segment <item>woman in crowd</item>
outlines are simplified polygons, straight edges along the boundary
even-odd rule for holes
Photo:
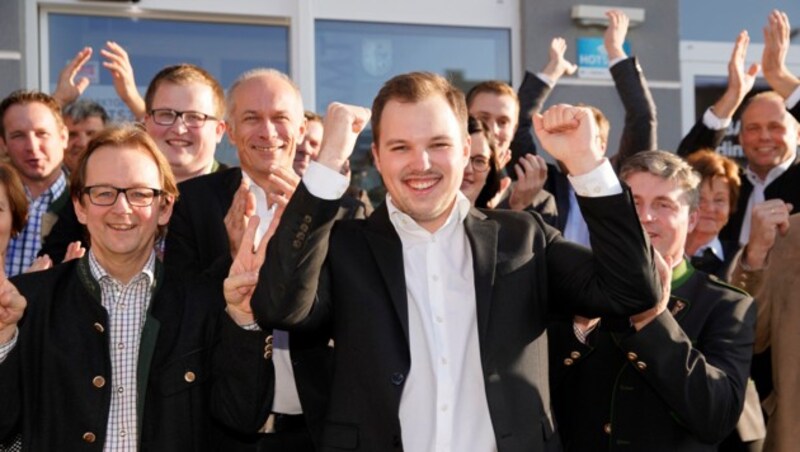
[[[702,178],[700,189],[700,199],[697,224],[693,231],[689,233],[686,246],[686,254],[691,257],[691,262],[696,268],[724,279],[726,271],[738,248],[738,243],[719,240],[718,234],[727,223],[737,204],[741,184],[737,163],[711,150],[702,150],[688,156],[687,160]]]
[[[492,132],[480,121],[470,116],[468,122],[468,132],[471,138],[471,146],[470,163],[465,167],[464,178],[461,186],[461,190],[474,206],[481,208],[488,208],[493,207],[493,199],[497,194],[500,188],[500,173],[496,155],[495,141]]]

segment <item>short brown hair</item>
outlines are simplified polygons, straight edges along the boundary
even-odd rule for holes
[[[86,184],[86,173],[89,159],[99,148],[106,147],[120,148],[125,147],[132,147],[143,150],[153,159],[159,171],[161,187],[165,202],[169,204],[174,203],[179,195],[176,181],[168,161],[152,139],[141,126],[134,124],[121,124],[106,128],[92,139],[89,143],[86,150],[82,153],[75,171],[71,173],[70,184],[70,193],[72,198],[83,204],[82,194]],[[159,226],[157,239],[162,237],[166,231],[165,226]]]
[[[695,211],[699,204],[699,194],[698,187],[700,180],[700,176],[687,162],[676,155],[666,151],[658,150],[639,152],[625,159],[620,169],[619,176],[620,180],[625,181],[635,173],[647,173],[666,180],[675,180],[677,184],[683,191],[690,211]]]
[[[498,96],[505,95],[509,96],[514,99],[518,112],[520,107],[517,94],[509,84],[498,80],[490,80],[479,83],[470,89],[466,96],[466,102],[468,107],[471,106],[474,99],[478,94],[487,93],[498,95]]]
[[[186,85],[190,83],[198,83],[206,85],[212,88],[215,108],[214,114],[216,118],[222,120],[225,114],[225,96],[223,88],[217,80],[209,73],[205,70],[193,64],[184,63],[166,67],[157,73],[151,81],[147,89],[145,96],[145,107],[148,114],[152,110],[154,97],[159,87],[164,83],[170,83],[178,85]]]
[[[727,182],[729,189],[730,211],[732,213],[736,211],[741,185],[741,180],[739,174],[739,168],[736,162],[710,149],[704,149],[691,153],[686,159],[687,161],[701,177],[702,181],[715,179],[719,178]]]
[[[28,214],[28,201],[22,181],[14,168],[8,163],[0,163],[0,182],[5,188],[8,199],[12,222],[11,227],[11,238],[16,237],[26,225]]]
[[[60,127],[64,127],[64,121],[61,112],[61,107],[55,99],[49,95],[40,91],[22,90],[16,90],[10,94],[0,102],[0,134],[5,140],[5,132],[4,117],[8,109],[15,105],[22,104],[39,103],[44,105],[50,110]]]
[[[414,103],[435,95],[442,95],[455,114],[462,129],[463,136],[467,137],[467,120],[468,116],[464,93],[440,75],[429,72],[411,72],[394,77],[385,83],[373,101],[371,122],[373,135],[373,143],[379,145],[380,122],[383,110],[390,99],[405,103]]]

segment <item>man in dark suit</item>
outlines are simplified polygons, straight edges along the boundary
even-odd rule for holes
[[[306,129],[302,98],[298,88],[286,75],[274,70],[257,69],[245,73],[228,89],[227,118],[229,139],[237,150],[241,166],[190,180],[180,184],[181,200],[176,204],[165,245],[165,267],[169,278],[215,281],[215,290],[221,291],[222,283],[241,244],[248,217],[257,213],[261,219],[257,244],[273,219],[280,217],[279,210],[290,198],[299,180],[292,167],[297,144],[302,139]],[[261,450],[282,450],[301,451],[313,449],[309,432],[316,433],[323,413],[329,381],[329,360],[331,351],[326,342],[313,342],[302,334],[291,334],[265,326],[263,330],[269,335],[269,359],[262,363],[264,372],[245,376],[262,377],[253,393],[242,398],[243,403],[257,399],[256,394],[265,393],[267,398],[256,406],[249,406],[247,415],[229,416],[230,410],[224,408],[221,417],[224,423],[236,430],[230,438],[239,437],[239,447],[248,444]],[[363,205],[355,203],[342,210],[342,215],[363,215]],[[235,404],[238,400],[228,399],[228,403]],[[220,353],[224,361],[226,353]]]
[[[609,69],[625,112],[625,117],[619,147],[611,161],[616,170],[624,159],[638,152],[657,149],[657,128],[656,107],[637,57],[627,55],[623,47],[628,28],[629,19],[623,12],[614,10],[606,12],[610,22],[603,38],[609,61]],[[563,170],[556,165],[547,164],[547,175],[542,187],[555,198],[557,216],[549,216],[556,221],[552,225],[558,228],[566,238],[588,246],[588,236],[586,226],[580,215],[575,195]],[[527,72],[519,93],[520,105],[519,128],[511,145],[512,153],[516,154],[536,149],[531,133],[531,115],[540,111],[558,78],[552,79],[552,71],[546,70],[536,75]],[[606,148],[611,124],[599,109],[592,108],[601,130],[602,146]],[[558,63],[559,59],[554,57],[551,47],[551,62],[548,66],[563,67],[564,63]],[[560,77],[561,72],[554,72]]]
[[[751,214],[754,205],[768,199],[780,199],[796,206],[800,205],[800,161],[797,154],[797,147],[800,136],[800,79],[790,73],[785,64],[786,50],[789,45],[791,28],[786,14],[779,11],[773,11],[769,16],[762,57],[763,74],[773,91],[760,93],[747,100],[741,108],[739,142],[748,164],[741,171],[741,187],[738,205],[727,225],[720,231],[720,239],[734,241],[742,245],[746,244],[749,238]],[[737,61],[736,50],[729,66],[728,89],[712,108],[695,125],[682,142],[677,153],[684,156],[703,148],[715,148],[720,142],[734,112],[752,86],[757,68],[745,72],[743,68],[744,52]],[[736,46],[741,47],[741,34]]]
[[[74,174],[71,195],[79,220],[89,230],[93,247],[84,257],[45,271],[20,275],[12,280],[25,299],[14,298],[11,284],[4,278],[0,298],[0,406],[0,443],[20,431],[24,450],[113,450],[196,451],[215,450],[209,440],[212,365],[211,349],[218,340],[218,329],[233,333],[242,345],[262,347],[265,333],[240,334],[226,313],[221,299],[201,285],[182,286],[164,278],[160,261],[156,258],[155,244],[169,220],[177,190],[170,167],[151,138],[137,127],[126,126],[102,131],[91,143]]]
[[[717,445],[736,427],[744,402],[754,339],[755,309],[752,298],[693,268],[683,256],[687,233],[696,225],[699,178],[689,165],[673,154],[662,151],[649,151],[632,156],[622,166],[619,177],[631,187],[639,217],[654,246],[672,267],[671,298],[638,322],[608,318],[590,320],[577,317],[566,322],[555,322],[550,328],[551,366],[554,407],[566,450],[587,451],[609,450],[652,451],[717,451]]]
[[[596,242],[595,253],[566,241],[534,215],[502,210],[474,211],[459,189],[470,152],[464,95],[443,78],[432,73],[409,73],[388,80],[372,104],[373,155],[388,191],[386,202],[364,221],[333,221],[345,183],[323,183],[318,176],[337,178],[370,114],[366,109],[332,103],[326,116],[326,133],[320,156],[307,173],[283,215],[260,273],[257,266],[230,272],[224,295],[234,305],[247,302],[247,289],[256,285],[251,308],[262,326],[281,325],[288,328],[331,331],[336,344],[333,384],[322,440],[322,450],[430,450],[438,446],[453,450],[490,451],[525,451],[559,448],[551,416],[547,373],[546,320],[555,310],[634,316],[656,305],[662,294],[648,242],[636,220],[631,198],[618,182],[597,144],[597,128],[588,109],[558,105],[536,119],[536,130],[544,146],[570,169]],[[255,361],[241,354],[238,363],[245,369]]]

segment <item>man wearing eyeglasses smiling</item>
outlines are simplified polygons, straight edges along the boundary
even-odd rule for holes
[[[138,127],[122,126],[105,130],[92,141],[72,176],[70,191],[77,216],[90,234],[92,247],[84,257],[42,272],[26,274],[0,284],[0,439],[20,431],[24,450],[39,450],[190,451],[213,450],[208,409],[211,394],[211,347],[229,331],[238,329],[224,313],[222,301],[205,284],[181,285],[165,277],[162,265],[156,257],[155,244],[169,220],[178,191],[168,163],[151,138]],[[262,348],[264,337],[253,336],[242,344]],[[232,325],[220,330],[220,322]]]
[[[166,157],[178,182],[213,172],[220,167],[214,158],[214,152],[226,129],[224,119],[224,93],[217,80],[204,70],[194,65],[181,64],[165,68],[156,75],[151,82],[145,95],[145,103],[146,113],[144,122],[147,132],[156,142],[159,148]]]

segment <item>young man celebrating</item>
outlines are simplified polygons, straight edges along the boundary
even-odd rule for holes
[[[323,147],[283,214],[263,269],[234,267],[226,284],[226,297],[233,305],[248,305],[247,290],[258,283],[252,298],[252,310],[261,325],[331,332],[336,344],[333,382],[321,450],[430,450],[515,451],[542,450],[557,444],[550,413],[545,326],[550,310],[631,315],[654,306],[662,294],[648,244],[635,217],[634,208],[596,144],[597,129],[587,109],[561,105],[537,117],[536,130],[545,146],[565,162],[582,194],[600,194],[599,198],[582,198],[590,228],[597,238],[595,253],[565,241],[536,217],[521,212],[473,210],[459,189],[470,151],[466,104],[462,93],[437,74],[409,72],[386,82],[373,104],[373,154],[388,190],[387,201],[366,220],[333,222],[346,182],[340,173],[370,115],[366,109],[333,103],[327,111]],[[238,363],[245,368],[254,362],[241,354]]]

